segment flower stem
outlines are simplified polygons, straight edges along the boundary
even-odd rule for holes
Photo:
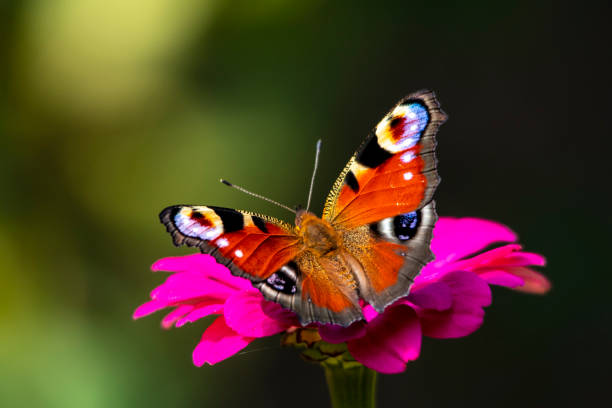
[[[322,340],[317,330],[312,328],[301,328],[296,330],[286,331],[281,340],[282,345],[295,347],[301,350],[301,356],[304,360],[321,365],[324,369],[331,399],[332,408],[374,408],[376,404],[376,391],[377,373],[367,368],[353,358],[347,348],[346,343],[332,344]]]
[[[332,408],[374,408],[376,404],[376,392],[377,374],[374,370],[369,369],[358,363],[352,364],[322,364],[324,368],[331,399]]]

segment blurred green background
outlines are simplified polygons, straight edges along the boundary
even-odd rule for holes
[[[159,329],[160,314],[133,323],[131,313],[165,277],[148,272],[149,265],[158,258],[190,252],[174,248],[156,216],[164,206],[179,203],[201,203],[260,211],[291,221],[290,214],[218,184],[220,176],[290,205],[305,202],[316,139],[323,138],[321,165],[314,197],[318,212],[333,180],[362,139],[399,97],[422,88],[435,89],[450,120],[439,131],[439,170],[443,180],[436,197],[440,215],[484,217],[505,223],[518,232],[527,250],[546,254],[553,291],[545,297],[527,296],[497,288],[483,327],[471,337],[454,340],[424,340],[421,358],[400,375],[380,378],[380,406],[454,407],[461,406],[555,406],[595,396],[611,381],[604,358],[610,345],[607,267],[599,257],[609,245],[608,191],[594,181],[605,158],[596,133],[597,103],[590,104],[591,116],[583,116],[579,106],[599,91],[588,87],[570,97],[568,48],[584,46],[573,34],[604,17],[597,11],[581,22],[565,2],[344,2],[112,0],[2,1],[0,5],[0,322],[0,405],[7,407],[128,407],[327,406],[327,394],[321,369],[302,362],[294,351],[279,348],[278,337],[254,342],[245,353],[213,367],[195,368],[190,355],[208,321],[166,332]]]

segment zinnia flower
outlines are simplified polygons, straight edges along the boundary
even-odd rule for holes
[[[544,276],[528,267],[545,265],[545,259],[538,254],[523,252],[520,245],[514,244],[518,238],[509,228],[497,223],[479,219],[441,217],[436,224],[431,247],[437,259],[427,265],[416,278],[409,295],[388,306],[381,315],[368,305],[363,305],[365,320],[357,322],[346,328],[332,325],[309,325],[318,329],[319,337],[329,343],[345,343],[352,357],[367,367],[382,373],[398,373],[404,370],[407,362],[419,358],[422,336],[437,338],[455,338],[469,335],[480,327],[484,318],[484,307],[490,305],[492,296],[489,285],[499,285],[525,292],[541,294],[549,291],[550,283]],[[207,329],[193,352],[194,365],[214,364],[235,354],[257,338],[274,335],[301,327],[296,315],[277,304],[266,300],[246,279],[234,276],[227,268],[217,263],[211,255],[195,254],[186,256],[163,258],[153,264],[152,271],[173,271],[166,281],[151,292],[151,300],[137,308],[132,317],[136,319],[165,308],[174,309],[162,319],[162,327],[181,326],[210,315],[218,316]],[[496,248],[478,253],[495,243],[510,243]]]

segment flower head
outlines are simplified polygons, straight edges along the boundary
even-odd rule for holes
[[[323,340],[329,343],[345,343],[354,358],[366,366],[382,373],[396,373],[404,370],[407,362],[419,357],[422,336],[437,338],[454,338],[469,335],[481,326],[484,316],[484,308],[491,303],[491,291],[489,285],[499,285],[526,292],[540,294],[549,291],[550,283],[544,276],[529,267],[544,265],[545,259],[538,254],[523,252],[518,244],[513,244],[518,238],[511,230],[501,224],[474,218],[456,218],[441,217],[435,227],[431,247],[437,259],[427,265],[416,278],[409,295],[389,306],[380,315],[370,305],[363,304],[365,321],[356,322],[347,328],[331,325],[312,325]],[[217,263],[211,255],[196,254],[186,256],[164,258],[154,263],[151,270],[173,272],[165,282],[151,292],[151,300],[137,308],[132,317],[139,318],[165,308],[174,308],[162,320],[162,327],[180,326],[210,315],[218,316],[205,331],[193,354],[193,360],[195,365],[214,364],[235,354],[257,338],[273,335],[300,327],[298,316],[275,303],[265,300],[261,294],[248,280],[232,275],[229,269]],[[480,252],[494,243],[511,243],[486,251]]]
[[[219,315],[207,329],[193,353],[193,363],[200,367],[203,363],[214,364],[233,355],[245,347],[256,338],[278,334],[299,323],[294,313],[286,310],[276,303],[266,301],[258,290],[254,288],[248,280],[232,275],[229,269],[217,263],[211,255],[196,254],[187,256],[163,258],[151,265],[153,271],[173,271],[166,281],[151,292],[151,300],[137,308],[133,315],[135,319],[145,316],[162,309],[170,307],[175,308],[162,319],[162,327],[167,329],[173,326],[179,327],[210,315]]]

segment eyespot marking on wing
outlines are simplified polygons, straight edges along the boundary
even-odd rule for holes
[[[408,102],[397,106],[389,115],[378,124],[375,131],[378,143],[384,150],[390,153],[397,153],[415,146],[419,141],[422,133],[427,126],[430,120],[430,116],[427,107],[420,102],[414,101],[408,101]]]
[[[296,293],[297,289],[298,267],[296,263],[292,261],[278,269],[277,271],[267,278],[266,285],[281,293],[288,294],[292,294]]]
[[[421,210],[401,214],[397,216],[387,218],[375,223],[370,224],[370,229],[375,235],[379,235],[389,240],[397,242],[403,243],[415,237],[419,228],[422,219]]]
[[[393,218],[393,222],[394,232],[395,236],[401,241],[407,241],[415,236],[421,221],[421,216],[420,211],[415,211],[403,214],[402,214]]]
[[[200,239],[210,241],[215,239],[224,233],[224,224],[221,217],[211,208],[203,206],[198,206],[194,207],[180,207],[176,209],[176,213],[173,216],[174,224],[179,231],[186,236]]]

